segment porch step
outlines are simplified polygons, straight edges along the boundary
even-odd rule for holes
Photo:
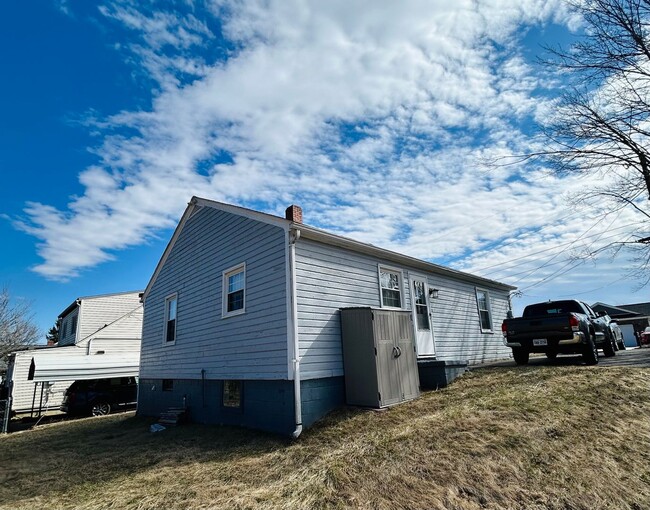
[[[175,426],[185,421],[187,416],[187,411],[185,408],[171,407],[165,411],[160,414],[159,418],[158,423],[168,426]]]

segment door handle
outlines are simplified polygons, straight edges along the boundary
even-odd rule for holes
[[[397,358],[401,356],[402,354],[401,348],[397,346],[394,346],[393,349],[393,354],[395,358]]]

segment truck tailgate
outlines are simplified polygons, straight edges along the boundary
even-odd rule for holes
[[[509,319],[506,321],[507,331],[507,337],[509,342],[523,342],[527,340],[541,339],[556,340],[570,338],[573,334],[569,319],[569,314],[563,314],[559,315],[549,315],[523,318]]]

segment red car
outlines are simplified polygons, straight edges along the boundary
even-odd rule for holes
[[[650,327],[646,327],[644,331],[641,333],[639,341],[640,341],[640,345],[649,345],[650,343]]]

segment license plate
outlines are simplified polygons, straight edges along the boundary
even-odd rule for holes
[[[541,339],[533,339],[533,345],[536,346],[546,346],[547,344],[547,339],[543,338]]]

